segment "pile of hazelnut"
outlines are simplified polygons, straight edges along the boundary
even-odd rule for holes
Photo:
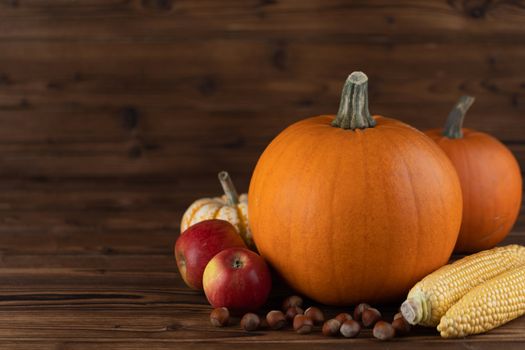
[[[368,304],[362,303],[356,306],[352,315],[348,313],[340,313],[334,318],[325,321],[325,315],[319,307],[312,306],[303,311],[303,298],[294,295],[285,299],[282,305],[282,310],[271,310],[264,319],[253,313],[247,313],[241,318],[240,325],[246,331],[254,331],[265,326],[273,330],[283,329],[289,322],[298,334],[308,334],[314,331],[315,326],[321,326],[322,335],[334,337],[340,335],[347,338],[353,338],[358,336],[362,328],[373,328],[372,334],[376,338],[382,340],[388,340],[398,336],[403,336],[409,333],[410,326],[400,313],[396,314],[391,323],[384,321],[380,312]],[[211,323],[218,328],[228,325],[230,317],[230,311],[223,307],[214,309],[210,316]]]

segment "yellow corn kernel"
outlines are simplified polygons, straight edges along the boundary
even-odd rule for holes
[[[525,264],[502,274],[474,288],[464,296],[454,305],[450,308],[442,318],[437,328],[442,337],[448,338],[455,337],[463,337],[468,335],[482,333],[504,324],[524,314],[525,314]]]
[[[442,267],[424,278],[410,290],[406,300],[401,307],[401,311],[404,317],[409,323],[433,327],[437,326],[441,318],[448,310],[453,305],[473,288],[493,278],[498,275],[521,265],[525,265],[525,247],[518,245],[508,245],[487,250],[468,256],[448,265]]]

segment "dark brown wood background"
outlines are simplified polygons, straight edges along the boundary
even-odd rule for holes
[[[220,332],[209,327],[206,320],[209,308],[202,296],[185,288],[178,277],[171,252],[183,210],[193,199],[220,192],[215,173],[224,169],[230,171],[240,190],[246,190],[254,164],[267,143],[288,124],[309,116],[336,112],[341,85],[352,70],[363,70],[369,75],[371,112],[397,118],[423,129],[442,125],[451,106],[461,94],[470,93],[478,98],[467,117],[466,126],[489,132],[507,144],[525,170],[525,1],[477,1],[207,0],[0,0],[0,344],[2,348],[170,348],[194,345],[219,348],[259,340],[252,348],[269,344],[300,348],[305,340],[314,346],[349,346],[346,341],[298,338],[289,332],[247,337],[235,327]],[[473,341],[447,343],[447,347],[479,346],[507,341],[507,347],[520,347],[525,339],[525,321],[520,320]],[[523,213],[507,242],[525,243],[525,221]],[[434,346],[441,344],[433,331],[408,340]]]

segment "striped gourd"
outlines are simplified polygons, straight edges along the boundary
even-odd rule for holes
[[[232,224],[237,230],[247,245],[252,248],[255,247],[248,224],[248,201],[247,194],[238,195],[231,179],[227,172],[223,171],[218,174],[219,179],[225,194],[223,197],[203,198],[197,200],[188,207],[183,216],[180,227],[182,233],[190,226],[205,220],[216,219],[226,220]]]
[[[453,305],[472,289],[502,273],[525,264],[525,247],[517,245],[509,245],[504,247],[499,247],[477,253],[461,259],[451,264],[446,265],[427,276],[413,287],[410,291],[405,302],[401,305],[401,311],[408,323],[434,327],[437,326],[441,318],[448,310]]]
[[[498,276],[476,287],[469,292],[450,308],[442,318],[437,328],[442,337],[448,338],[455,337],[463,337],[468,335],[482,333],[502,325],[524,314],[525,314],[525,265],[522,265]]]

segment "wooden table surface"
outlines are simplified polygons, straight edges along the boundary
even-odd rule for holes
[[[358,347],[399,349],[415,345],[433,348],[466,349],[496,348],[504,344],[506,348],[522,349],[525,343],[525,317],[484,335],[458,340],[441,340],[435,331],[423,329],[415,331],[413,335],[384,344],[370,338],[370,332],[365,332],[362,337],[352,340],[342,338],[330,339],[322,337],[319,333],[305,336],[296,335],[292,330],[245,333],[238,324],[220,329],[212,327],[209,322],[210,307],[201,293],[188,289],[179,277],[171,249],[178,232],[178,221],[185,204],[177,196],[187,185],[174,182],[118,181],[104,183],[89,181],[11,181],[0,183],[0,342],[0,348],[29,349],[228,349],[232,346],[255,349],[275,348],[294,349],[304,348],[325,349]],[[523,211],[516,228],[506,242],[525,244]],[[279,285],[274,291],[269,308],[291,292]],[[380,306],[391,315],[396,305]],[[328,315],[343,309],[326,308]]]

